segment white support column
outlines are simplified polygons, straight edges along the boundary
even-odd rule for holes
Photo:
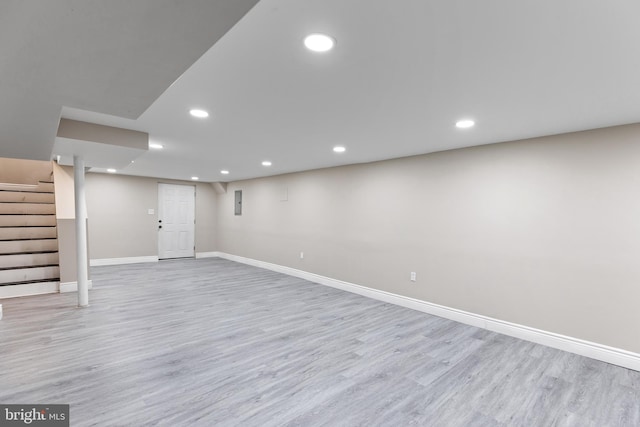
[[[74,156],[74,182],[75,204],[76,230],[77,284],[78,282],[78,307],[86,307],[89,305],[88,294],[88,267],[87,220],[85,190],[85,172],[84,161],[81,156]]]

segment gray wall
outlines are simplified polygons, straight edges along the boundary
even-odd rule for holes
[[[357,165],[230,183],[226,194],[217,196],[217,247],[219,251],[266,261],[463,310],[640,353],[637,327],[640,323],[640,177],[640,124],[444,152],[363,165]],[[233,216],[233,196],[236,189],[243,189],[243,216]],[[417,271],[417,283],[409,282],[410,271]]]
[[[154,256],[158,255],[157,211],[158,205],[158,182],[196,186],[196,252],[208,252],[215,250],[215,192],[211,184],[167,180],[119,175],[88,173],[86,177],[86,194],[89,223],[89,252],[92,259]],[[148,215],[148,209],[154,209],[154,215]]]

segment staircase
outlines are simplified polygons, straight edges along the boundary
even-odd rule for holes
[[[60,278],[54,188],[54,182],[40,181],[37,185],[21,184],[0,184],[0,298],[21,296],[54,292],[58,292]]]

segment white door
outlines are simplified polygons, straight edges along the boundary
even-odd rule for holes
[[[166,184],[159,183],[158,231],[159,259],[190,257],[195,255],[194,239],[195,229],[195,186]]]

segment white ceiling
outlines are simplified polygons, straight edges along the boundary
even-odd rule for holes
[[[0,156],[46,160],[50,159],[62,107],[71,107],[135,119],[174,81],[236,23],[258,0],[190,0],[186,1],[164,0],[1,0],[0,5]]]
[[[637,0],[484,0],[262,0],[164,92],[135,120],[140,105],[127,109],[129,97],[148,99],[153,91],[145,88],[147,77],[136,76],[111,95],[114,108],[99,110],[112,116],[90,112],[94,105],[63,102],[63,117],[148,132],[152,141],[165,145],[165,150],[146,152],[119,173],[181,179],[199,176],[202,181],[227,181],[353,163],[366,162],[442,150],[636,122],[640,122],[640,52],[638,48],[640,4]],[[337,39],[336,49],[321,55],[305,49],[301,40],[311,32],[327,33]],[[91,65],[98,54],[74,57],[74,76],[80,79],[96,70]],[[112,60],[121,70],[130,59],[129,44],[118,39]],[[94,9],[104,26],[114,19],[108,2],[90,2],[105,5]],[[455,129],[454,122],[461,118],[474,118],[477,126],[467,130]],[[205,120],[192,118],[187,112],[194,107],[207,109],[212,115]],[[337,144],[345,145],[348,152],[337,155],[330,149]],[[33,76],[26,74],[16,79],[27,88]],[[24,45],[22,55],[32,58],[34,46]],[[195,25],[192,34],[196,39],[203,26]],[[274,165],[265,169],[260,162],[269,159]],[[220,175],[221,168],[231,170],[229,175]]]

